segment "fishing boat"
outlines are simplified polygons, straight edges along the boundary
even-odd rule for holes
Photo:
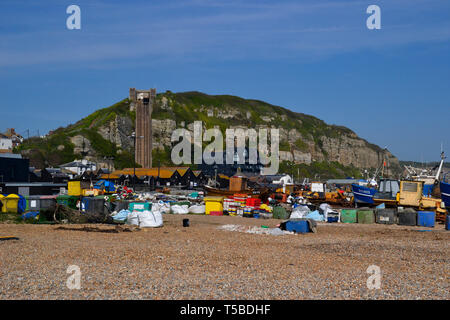
[[[378,189],[374,196],[374,204],[377,205],[384,203],[387,206],[393,206],[397,205],[397,200],[398,202],[397,196],[400,190],[400,183],[398,180],[390,179],[381,179],[379,185]]]
[[[356,184],[352,184],[352,191],[354,198],[355,204],[374,204],[374,197],[377,192],[377,188],[369,188],[371,187]]]
[[[235,194],[246,194],[251,195],[256,194],[260,194],[259,190],[248,189],[236,191],[232,191],[228,189],[225,189],[217,188],[210,186],[206,185],[203,187],[205,192],[210,196],[232,196]]]
[[[383,203],[387,206],[395,206],[397,203],[397,195],[400,188],[400,184],[398,180],[388,179],[381,179],[378,188],[352,184],[352,189],[354,200],[356,205],[360,204],[369,205],[378,205]]]
[[[443,179],[440,183],[440,188],[441,198],[444,203],[448,211],[450,208],[450,183],[446,182],[445,181],[445,175]]]
[[[446,158],[444,153],[445,152],[441,151],[441,161],[438,165],[431,169],[418,169],[411,166],[405,166],[405,168],[408,173],[405,180],[420,181],[424,182],[423,193],[424,197],[430,197],[434,196],[438,197],[438,192],[436,195],[434,192],[439,180],[442,170],[445,158]],[[437,168],[437,171],[434,175],[433,173]]]

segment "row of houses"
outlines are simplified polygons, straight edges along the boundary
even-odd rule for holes
[[[11,153],[14,148],[19,146],[23,141],[23,137],[21,135],[17,134],[14,128],[8,128],[5,133],[0,133],[0,153]]]
[[[207,183],[208,179],[201,170],[195,171],[188,167],[177,167],[141,168],[127,168],[120,170],[111,171],[106,168],[99,168],[91,167],[89,163],[74,163],[54,168],[50,168],[38,169],[33,167],[29,167],[29,160],[24,158],[19,154],[6,153],[0,155],[0,183],[45,183],[66,184],[71,180],[85,180],[93,182],[103,179],[112,181],[117,184],[128,185],[173,186],[200,186]],[[79,168],[80,164],[89,170],[74,170],[74,168]]]
[[[206,177],[202,171],[193,170],[189,167],[160,167],[156,168],[127,168],[120,170],[116,170],[110,173],[104,173],[99,178],[115,182],[116,184],[127,185],[147,185],[152,187],[163,186],[180,186],[191,187],[202,186],[208,182],[208,177]]]

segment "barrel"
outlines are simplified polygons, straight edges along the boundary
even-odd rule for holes
[[[429,227],[434,227],[435,223],[435,212],[429,211],[419,211],[417,214],[417,224],[418,226]]]
[[[345,209],[341,210],[341,222],[344,223],[356,223],[357,221],[357,210],[355,209]]]
[[[399,225],[412,226],[416,226],[417,224],[417,213],[415,210],[411,209],[407,209],[403,211],[398,213],[398,223]]]
[[[397,223],[397,213],[395,209],[380,209],[376,211],[376,223],[381,224],[393,224]]]
[[[363,224],[370,224],[375,223],[375,215],[373,210],[371,209],[365,209],[361,210],[358,210],[357,213],[357,222]]]

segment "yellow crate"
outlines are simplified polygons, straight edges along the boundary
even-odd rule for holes
[[[209,215],[211,211],[223,211],[223,197],[217,197],[209,196],[211,197],[206,197],[204,198],[205,204],[205,214],[208,215]]]
[[[90,187],[90,183],[87,181],[69,181],[68,184],[68,195],[73,196],[79,196],[84,195],[83,193],[83,189],[89,189]]]
[[[73,196],[78,196],[82,195],[81,181],[69,181],[68,184],[68,195]]]
[[[98,189],[82,189],[82,195],[85,196],[96,196],[100,195],[100,193]]]

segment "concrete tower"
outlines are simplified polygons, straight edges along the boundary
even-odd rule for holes
[[[130,109],[136,111],[135,134],[136,134],[135,151],[135,161],[144,168],[152,168],[152,114],[153,106],[156,96],[156,89],[144,90],[137,90],[134,88],[130,88]]]

